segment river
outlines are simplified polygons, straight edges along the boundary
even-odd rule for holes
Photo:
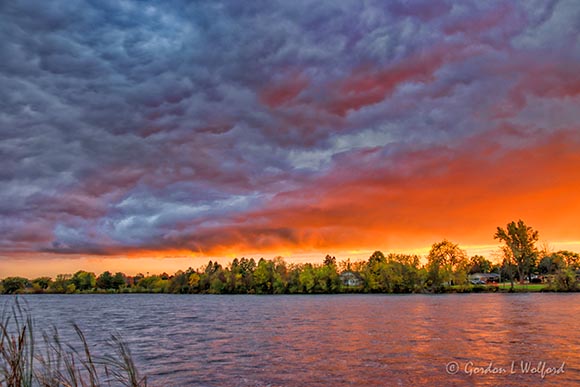
[[[580,385],[580,294],[533,294],[410,295],[336,295],[270,296],[153,295],[149,294],[105,295],[38,295],[20,296],[40,328],[58,326],[65,341],[72,336],[71,321],[76,322],[84,331],[89,341],[98,347],[115,332],[120,332],[129,344],[139,368],[152,386],[301,386],[536,386],[557,386]],[[10,303],[11,295],[0,297],[4,308]]]

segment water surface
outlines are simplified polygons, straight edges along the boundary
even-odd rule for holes
[[[259,296],[162,295],[137,294],[133,295],[51,295],[23,296],[39,326],[57,325],[66,336],[72,333],[69,321],[74,321],[82,327],[91,342],[99,346],[115,332],[121,332],[128,342],[139,366],[153,386],[410,386],[555,386],[580,385],[580,294],[525,294],[413,295],[403,296],[381,295]],[[564,373],[542,376],[541,371],[563,369]],[[8,301],[11,297],[5,296],[0,301]]]

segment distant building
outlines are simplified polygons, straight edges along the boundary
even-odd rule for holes
[[[343,285],[349,287],[356,287],[364,285],[362,279],[359,274],[351,271],[346,271],[340,274],[340,279]]]
[[[486,283],[494,282],[495,283],[499,282],[500,278],[500,275],[496,273],[476,273],[469,275],[469,280],[472,281],[480,281]]]

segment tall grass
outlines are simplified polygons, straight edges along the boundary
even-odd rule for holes
[[[100,356],[94,356],[83,332],[77,325],[72,324],[78,341],[76,346],[71,343],[63,343],[56,327],[42,332],[40,336],[34,334],[35,325],[31,316],[16,299],[13,306],[5,307],[0,318],[0,387],[111,387],[115,386],[134,387],[147,387],[147,379],[139,374],[128,346],[118,334],[112,335],[108,343],[110,353]],[[35,342],[42,339],[41,343]]]

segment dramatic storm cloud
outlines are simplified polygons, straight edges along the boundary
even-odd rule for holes
[[[580,3],[576,1],[222,1],[35,1],[0,2],[0,257],[26,255],[185,255],[192,253],[213,256],[249,253],[344,251],[356,249],[422,247],[445,236],[463,243],[488,243],[495,227],[522,216],[550,237],[565,241],[578,240],[577,223],[580,216]]]

